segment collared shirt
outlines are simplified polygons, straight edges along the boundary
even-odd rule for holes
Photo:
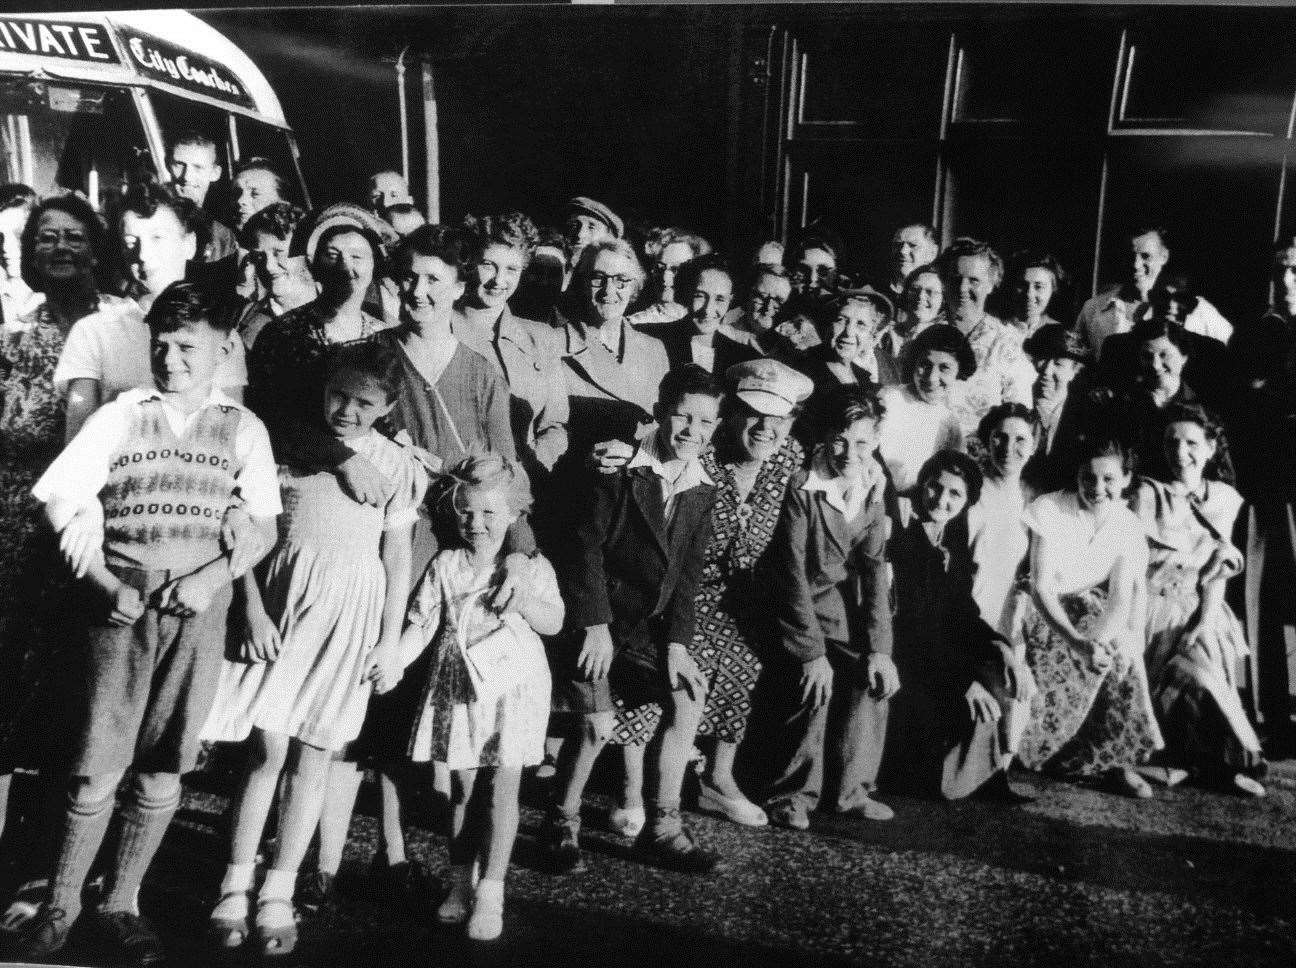
[[[815,454],[806,478],[800,489],[810,493],[823,493],[828,504],[841,512],[848,522],[853,521],[863,508],[877,470],[871,467],[865,480],[854,481],[834,473],[828,464],[826,453],[821,448]]]
[[[64,449],[33,488],[32,494],[44,504],[59,499],[81,508],[95,500],[107,481],[111,462],[129,434],[133,410],[146,401],[160,400],[162,412],[174,434],[181,438],[193,426],[202,410],[214,406],[232,407],[242,412],[235,438],[234,451],[241,465],[234,475],[245,511],[253,517],[278,515],[282,511],[276,464],[265,427],[253,413],[215,388],[199,408],[187,415],[156,389],[128,389],[100,408],[90,417],[82,431]]]
[[[151,338],[144,311],[134,300],[100,296],[100,309],[74,323],[54,373],[54,383],[64,391],[73,379],[91,379],[99,382],[102,401],[110,401],[127,389],[152,388],[151,353]],[[216,370],[215,385],[225,389],[236,389],[247,385],[248,377],[243,340],[233,339],[231,352]]]
[[[1119,503],[1109,509],[1101,520],[1092,512],[1081,505],[1075,491],[1060,491],[1039,497],[1028,505],[1023,515],[1023,524],[1041,540],[1056,544],[1062,552],[1053,556],[1055,572],[1054,576],[1060,594],[1073,594],[1098,585],[1107,580],[1118,561],[1128,562],[1134,574],[1142,574],[1147,571],[1149,551],[1142,521],[1124,504]]]
[[[681,494],[700,485],[712,486],[714,482],[704,469],[699,458],[681,459],[671,457],[664,459],[658,433],[654,433],[641,440],[635,453],[627,465],[627,471],[645,466],[662,481],[665,516],[667,521],[671,519],[676,499]]]

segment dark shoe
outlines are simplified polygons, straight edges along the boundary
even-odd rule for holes
[[[1035,802],[1034,797],[1019,792],[1012,788],[1005,773],[999,771],[974,792],[973,798],[980,801],[999,803],[1009,805],[1023,805]]]
[[[810,822],[808,813],[804,805],[798,800],[767,803],[765,808],[771,825],[801,831],[809,830]]]
[[[64,948],[67,942],[74,922],[63,909],[42,904],[33,918],[27,922],[11,943],[6,945],[5,956],[17,962],[29,962],[42,960]]]
[[[163,944],[146,919],[130,911],[101,911],[94,915],[95,931],[112,947],[123,954],[129,964],[146,968],[164,963],[167,957]]]
[[[647,864],[676,872],[699,874],[710,872],[718,866],[720,859],[718,855],[697,845],[693,837],[679,825],[672,833],[656,834],[647,828],[637,836],[631,849],[632,857]]]
[[[551,810],[546,816],[539,830],[537,840],[549,872],[557,874],[578,872],[584,870],[584,859],[579,845],[580,817],[569,817],[557,810]]]
[[[381,851],[375,855],[370,871],[370,879],[376,896],[390,899],[402,904],[420,909],[426,905],[429,899],[441,893],[439,885],[426,869],[416,861],[406,860],[390,866]]]
[[[296,906],[306,912],[313,914],[332,906],[336,898],[335,875],[317,870],[298,880],[296,895]]]

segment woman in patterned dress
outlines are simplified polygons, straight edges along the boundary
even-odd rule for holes
[[[703,468],[718,487],[712,515],[713,535],[705,555],[704,568],[695,603],[696,629],[691,646],[693,656],[710,685],[699,733],[715,738],[715,751],[701,780],[700,808],[747,826],[767,824],[766,814],[743,794],[733,776],[734,759],[751,711],[751,694],[762,667],[753,646],[764,637],[757,624],[767,610],[753,578],[777,524],[789,480],[804,465],[804,451],[789,433],[801,403],[810,395],[814,385],[807,377],[776,361],[764,359],[734,365],[725,372],[729,390],[724,402],[722,431],[717,434],[715,449],[703,457]],[[619,711],[615,742],[625,747],[627,772],[624,800],[611,818],[614,829],[627,835],[643,824],[642,777],[644,747],[654,734],[661,715],[660,707],[652,705]]]
[[[1148,544],[1141,522],[1126,505],[1122,495],[1130,483],[1132,457],[1128,448],[1119,441],[1092,439],[1083,447],[1075,489],[1043,495],[1028,506],[1024,519],[1031,534],[1031,602],[1023,626],[1025,655],[1038,687],[1017,756],[1026,767],[1068,776],[1103,777],[1117,793],[1143,798],[1152,796],[1151,787],[1134,769],[1164,745],[1150,695],[1144,657]]]
[[[1015,402],[1031,406],[1034,370],[1023,352],[1021,336],[1011,327],[986,311],[986,301],[1002,282],[1003,266],[1001,258],[987,243],[960,237],[941,255],[940,266],[946,293],[946,317],[968,340],[976,359],[976,371],[958,386],[951,403],[969,444],[977,444],[976,432],[980,421],[992,406],[1005,402]]]
[[[61,749],[56,735],[62,719],[57,713],[67,698],[58,695],[73,639],[65,618],[78,610],[69,606],[73,582],[30,489],[64,444],[65,397],[52,375],[72,324],[99,308],[96,274],[105,228],[87,202],[70,195],[48,199],[35,208],[20,237],[24,279],[38,295],[25,314],[0,330],[0,830],[3,826],[12,772],[16,767],[52,767],[46,755]],[[41,855],[38,850],[26,852],[34,859]]]

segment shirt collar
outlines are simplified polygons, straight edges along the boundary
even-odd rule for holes
[[[230,407],[242,410],[247,409],[223,392],[219,387],[213,385],[211,392],[194,412],[212,406]],[[144,402],[154,400],[160,401],[164,405],[176,409],[156,387],[142,388],[134,392],[138,393],[137,402]]]
[[[635,453],[627,465],[627,470],[646,468],[668,485],[673,494],[678,494],[691,488],[703,485],[713,485],[713,481],[703,467],[700,460],[696,458],[685,461],[674,459],[663,461],[658,438],[658,433],[654,432],[645,437],[640,443]]]
[[[801,490],[811,493],[822,493],[827,502],[849,519],[854,518],[862,505],[864,496],[868,490],[868,482],[862,482],[847,494],[847,482],[845,478],[835,475],[828,466],[826,453],[821,448],[816,453],[812,461],[806,480],[801,486]]]

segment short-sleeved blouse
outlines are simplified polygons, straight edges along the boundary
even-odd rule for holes
[[[1027,507],[1023,519],[1027,528],[1037,539],[1060,545],[1064,553],[1053,556],[1057,570],[1054,576],[1060,594],[1074,594],[1101,584],[1107,580],[1118,561],[1127,560],[1139,575],[1147,571],[1149,553],[1144,527],[1137,515],[1122,503],[1112,507],[1100,523],[1094,514],[1081,507],[1076,492],[1060,491],[1039,497]]]

